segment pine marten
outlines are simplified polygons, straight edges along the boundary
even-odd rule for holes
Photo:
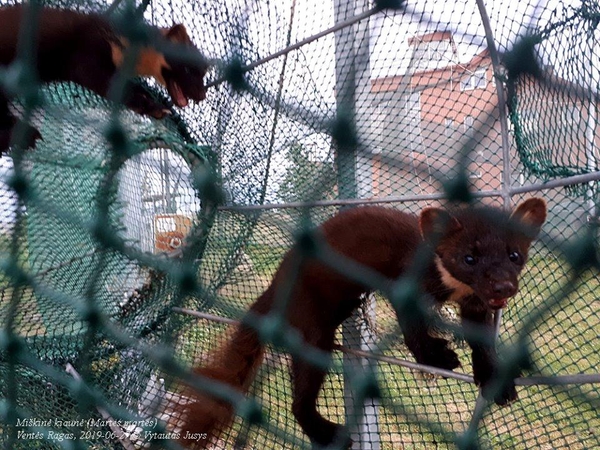
[[[36,35],[36,55],[35,66],[40,82],[71,81],[91,90],[100,96],[107,97],[110,85],[122,64],[129,44],[127,40],[115,32],[110,22],[101,15],[81,13],[69,10],[41,7]],[[179,107],[185,107],[189,100],[200,101],[205,98],[205,86],[203,80],[208,68],[206,61],[191,41],[183,24],[177,24],[167,29],[150,28],[156,33],[156,39],[173,48],[197,54],[196,63],[188,63],[174,58],[151,47],[142,47],[136,61],[134,76],[152,77],[166,88],[174,104]],[[26,6],[21,5],[0,7],[0,66],[6,66],[12,63],[16,57],[19,34],[24,20]],[[131,82],[127,86],[124,101],[125,106],[138,113],[158,118],[164,117],[169,111],[166,107],[155,100],[140,86]],[[10,94],[0,86],[0,155],[11,146],[15,124],[19,121],[9,110]],[[40,134],[35,128],[25,125],[28,129],[26,147],[33,147]]]
[[[362,207],[346,210],[328,220],[319,228],[321,236],[334,251],[390,279],[396,279],[406,273],[413,263],[418,248],[437,242],[432,251],[434,259],[420,278],[420,286],[425,295],[419,300],[433,303],[456,302],[464,324],[475,324],[485,331],[487,342],[466,333],[466,340],[471,348],[474,379],[486,398],[502,405],[518,398],[512,379],[496,390],[497,356],[493,343],[493,312],[507,306],[508,299],[518,293],[518,277],[527,260],[529,247],[546,219],[546,203],[540,198],[531,198],[520,204],[510,215],[499,209],[470,207],[449,211],[438,208],[426,208],[417,216],[382,207]],[[290,327],[298,331],[306,343],[326,352],[332,352],[337,328],[361,304],[361,296],[371,290],[313,259],[309,259],[302,265],[293,287],[285,315]],[[225,383],[245,393],[262,359],[263,345],[255,329],[242,321],[224,347],[218,350],[210,364],[195,369],[196,373]],[[292,412],[314,445],[325,446],[346,435],[343,427],[323,418],[317,410],[317,400],[326,372],[297,357],[292,358],[293,399]],[[397,310],[396,314],[407,345],[417,362],[451,370],[459,366],[459,360],[446,339],[430,335],[431,325],[424,315],[411,314],[409,310]],[[185,446],[203,447],[231,424],[233,407],[206,394],[193,392],[191,404],[179,406],[184,418],[181,436],[206,432],[208,440],[194,442],[180,441]],[[298,257],[299,249],[293,249],[286,254],[270,285],[249,309],[254,318],[270,314],[279,288],[287,281]]]

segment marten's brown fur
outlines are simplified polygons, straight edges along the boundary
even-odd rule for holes
[[[321,234],[332,249],[342,255],[391,279],[396,279],[405,273],[413,263],[416,249],[437,236],[434,261],[420,277],[422,290],[435,302],[456,301],[463,321],[480,325],[487,334],[487,342],[466,337],[471,348],[475,380],[485,397],[501,405],[518,398],[513,381],[498,390],[493,386],[497,369],[497,357],[493,344],[492,312],[507,305],[507,300],[518,292],[518,277],[527,259],[529,247],[547,217],[545,202],[537,197],[523,202],[509,215],[495,208],[466,208],[449,213],[439,208],[425,208],[419,217],[383,207],[364,207],[346,210],[327,221],[320,227]],[[294,286],[286,312],[288,324],[298,331],[306,343],[328,352],[333,351],[336,328],[360,305],[361,295],[371,291],[316,260],[308,260],[303,265]],[[262,359],[263,347],[255,330],[243,322],[236,329],[233,336],[208,366],[195,369],[197,373],[225,383],[245,393]],[[292,363],[293,395],[293,412],[300,425],[314,444],[325,446],[340,438],[343,428],[323,418],[316,409],[317,400],[326,372],[295,356]],[[430,325],[423,316],[399,309],[397,315],[406,343],[418,362],[451,370],[459,366],[457,355],[448,346],[447,340],[429,335]],[[191,442],[182,440],[182,445],[203,447],[231,423],[233,413],[232,406],[203,394],[194,393],[195,401],[190,405],[180,407],[185,418],[181,435],[188,433],[208,433],[208,440]],[[298,249],[293,249],[285,256],[269,287],[249,309],[254,318],[267,315],[273,309],[275,294],[289,276],[298,257]]]
[[[74,11],[44,7],[40,11],[38,23],[35,68],[41,82],[72,81],[106,98],[114,76],[124,60],[124,54],[129,44],[127,40],[115,32],[106,18],[96,14],[85,14]],[[185,107],[189,100],[200,101],[205,98],[205,88],[203,80],[208,66],[192,43],[183,25],[177,24],[167,29],[156,29],[156,38],[173,47],[198,53],[197,62],[193,64],[181,61],[150,47],[144,47],[139,51],[134,75],[154,78],[166,87],[175,105]],[[0,66],[6,66],[15,61],[20,30],[24,22],[25,5],[0,6]],[[139,113],[161,118],[168,113],[167,107],[154,100],[138,85],[131,83],[127,86],[124,102],[127,107]],[[10,112],[8,103],[11,96],[0,87],[0,154],[7,150],[12,143],[14,127],[18,120]],[[31,148],[40,136],[38,131],[28,126],[28,140],[25,144]]]

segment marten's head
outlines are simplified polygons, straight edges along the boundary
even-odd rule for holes
[[[189,61],[184,60],[184,56],[178,57],[167,54],[164,59],[165,64],[161,68],[161,74],[165,85],[174,103],[179,107],[185,107],[188,103],[188,98],[197,102],[205,99],[206,95],[206,91],[203,79],[208,69],[208,64],[194,45],[189,37],[183,24],[176,24],[170,28],[161,30],[164,36],[170,43],[174,44],[173,49],[175,54],[179,51],[187,53],[187,57],[195,61]]]
[[[518,205],[510,215],[497,209],[479,208],[465,208],[451,213],[438,208],[427,208],[422,211],[419,222],[422,234],[426,240],[437,243],[435,250],[437,268],[446,287],[453,289],[453,297],[458,300],[474,294],[487,304],[490,309],[500,309],[506,306],[509,298],[518,293],[518,276],[527,260],[530,244],[537,236],[546,218],[546,204],[541,198],[531,198]]]
[[[189,99],[198,102],[204,100],[206,96],[206,88],[204,82],[204,77],[208,69],[208,63],[193,44],[183,24],[176,24],[169,28],[159,30],[161,35],[167,42],[163,41],[162,46],[166,48],[166,52],[160,51],[152,46],[144,47],[139,51],[135,68],[135,75],[145,77],[152,77],[166,88],[174,104],[179,107],[187,107]],[[111,43],[112,59],[116,67],[121,67],[129,41],[122,37]]]

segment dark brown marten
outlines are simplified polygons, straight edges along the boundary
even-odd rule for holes
[[[39,29],[37,33],[36,62],[37,74],[41,82],[70,81],[92,90],[99,95],[106,97],[113,78],[123,62],[129,41],[114,32],[110,23],[100,15],[43,7],[39,15]],[[167,29],[156,29],[157,39],[161,39],[175,48],[180,47],[198,54],[198,63],[186,63],[177,60],[150,47],[143,47],[138,54],[134,76],[152,77],[166,87],[174,104],[179,107],[185,107],[189,100],[200,101],[205,98],[205,88],[203,80],[208,67],[191,41],[183,24],[177,24]],[[15,58],[20,29],[24,19],[25,7],[21,5],[0,7],[0,66],[9,65]],[[162,119],[168,112],[167,108],[149,96],[140,86],[130,82],[126,90],[124,104],[135,112]],[[10,95],[0,87],[0,154],[7,150],[11,142],[14,127],[18,120],[11,113],[8,106]],[[29,133],[30,138],[26,145],[32,148],[40,135],[37,130],[30,128]]]
[[[546,219],[546,206],[544,200],[533,198],[522,202],[510,215],[496,208],[464,208],[449,213],[439,208],[425,208],[419,217],[383,207],[362,207],[343,211],[320,226],[321,235],[333,250],[391,279],[396,279],[408,270],[413,262],[416,250],[425,242],[437,242],[434,260],[420,279],[422,290],[437,303],[452,301],[457,303],[464,324],[474,323],[486,332],[489,340],[484,342],[465,335],[471,348],[475,382],[481,387],[483,396],[501,405],[517,399],[514,382],[506,383],[503,389],[496,389],[497,354],[493,346],[492,312],[506,306],[508,299],[518,292],[518,277],[527,259],[530,245]],[[306,260],[294,286],[286,314],[287,322],[298,331],[306,343],[328,352],[333,351],[336,328],[360,305],[361,295],[369,292],[366,288],[314,260]],[[197,373],[228,384],[245,393],[262,359],[263,345],[254,329],[243,323],[234,330],[232,338],[217,352],[209,366],[194,369]],[[314,444],[325,446],[333,442],[344,428],[323,418],[316,409],[317,399],[326,373],[298,358],[292,360],[293,400],[292,410],[299,424]],[[425,318],[396,311],[407,345],[418,362],[452,370],[460,365],[456,353],[448,347],[449,341],[429,334],[430,325]],[[179,408],[185,419],[181,435],[185,436],[187,432],[207,433],[209,438],[200,444],[182,440],[183,445],[204,446],[232,422],[232,407],[203,394],[194,393],[195,402]],[[249,309],[254,317],[267,315],[272,309],[276,290],[289,275],[299,251],[294,249],[286,254],[269,287]]]

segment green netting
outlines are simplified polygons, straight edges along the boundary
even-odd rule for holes
[[[594,448],[600,446],[599,349],[598,154],[597,90],[600,77],[596,46],[598,5],[593,2],[426,1],[422,2],[193,0],[100,2],[47,0],[43,4],[116,15],[135,6],[146,22],[163,27],[182,21],[196,44],[212,62],[207,98],[158,121],[137,115],[70,83],[42,87],[43,103],[32,116],[44,139],[34,149],[1,156],[0,277],[0,437],[5,448],[174,448],[190,384],[219,394],[237,406],[238,418],[209,448],[311,448],[293,415],[288,350],[310,353],[309,347],[282,338],[288,327],[267,322],[260,328],[269,345],[247,403],[235,392],[191,374],[188,368],[203,364],[230,334],[230,321],[242,318],[248,306],[267,288],[284,254],[298,240],[307,245],[305,230],[348,207],[374,203],[417,213],[424,207],[459,200],[507,207],[535,194],[548,202],[549,216],[522,277],[521,290],[498,321],[498,348],[504,363],[526,367],[517,382],[519,400],[504,408],[484,403],[471,379],[470,348],[458,337],[453,345],[463,366],[444,378],[433,368],[416,365],[399,332],[393,310],[382,293],[368,298],[338,334],[338,343],[356,352],[335,351],[318,407],[327,419],[348,425],[357,448]],[[27,79],[13,108],[28,113]],[[141,82],[152,95],[165,99],[165,91],[153,82]],[[440,312],[451,324],[456,323],[456,309],[451,306]],[[2,70],[0,83],[14,83],[13,73]]]
[[[597,145],[594,139],[597,122],[597,103],[598,80],[594,49],[598,41],[597,24],[598,5],[592,2],[582,2],[581,4],[565,5],[556,11],[551,21],[540,23],[530,29],[526,38],[514,52],[514,56],[528,59],[537,58],[545,67],[544,72],[514,69],[509,74],[509,88],[510,118],[514,128],[515,143],[520,159],[527,174],[545,181],[559,177],[565,177],[590,173],[598,170]],[[593,198],[598,197],[591,186],[580,185],[570,188],[577,194]]]

